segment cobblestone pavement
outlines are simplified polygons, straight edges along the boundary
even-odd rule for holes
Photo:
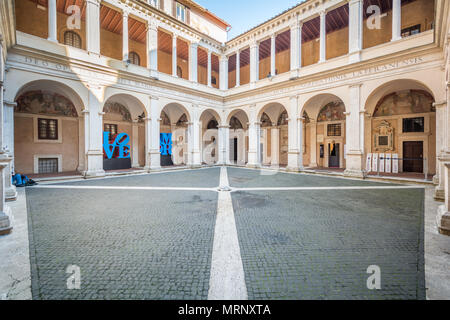
[[[249,299],[425,299],[423,249],[423,190],[408,190],[320,191],[284,192],[233,192],[233,203]],[[381,282],[382,290],[368,290],[366,283],[369,276],[366,272],[369,265],[378,265],[381,269]]]
[[[207,299],[212,249],[217,203],[217,194],[213,192],[184,192],[79,190],[37,189],[27,188],[27,197],[29,209],[30,245],[33,299]],[[81,272],[81,290],[67,290],[66,282],[70,275],[65,272],[68,265],[80,266]]]
[[[230,186],[237,188],[268,187],[320,187],[343,186],[395,186],[396,184],[377,182],[371,182],[360,180],[335,177],[326,177],[317,175],[303,174],[296,174],[267,170],[265,171],[236,168],[228,168],[228,171]]]
[[[194,187],[211,188],[219,186],[220,168],[208,168],[197,170],[184,170],[169,172],[164,172],[148,174],[113,177],[110,177],[102,179],[97,179],[77,181],[71,181],[64,183],[57,183],[61,185],[96,186],[112,186],[163,187]]]
[[[256,170],[228,168],[230,185],[236,187],[333,187],[329,190],[273,191],[256,191],[242,190],[231,193],[241,256],[249,299],[425,299],[423,249],[423,217],[424,193],[423,189],[341,190],[337,187],[360,186],[394,186],[392,184],[307,175],[280,173],[273,175],[262,175]],[[54,185],[99,186],[122,186],[124,190],[82,189],[51,189],[27,188],[32,289],[33,299],[206,299],[208,295],[211,261],[218,202],[218,193],[209,191],[178,191],[126,190],[131,186],[140,186],[212,188],[219,185],[220,168],[194,170],[84,181],[75,181]],[[366,286],[369,265],[380,265],[382,291],[369,291]],[[66,283],[70,275],[65,273],[67,265],[78,265],[81,270],[81,290],[67,290]]]

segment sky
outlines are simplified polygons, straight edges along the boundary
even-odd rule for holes
[[[194,0],[198,3],[219,17],[231,24],[232,28],[228,34],[228,39],[231,39],[244,32],[258,25],[303,1],[304,0],[222,0]]]

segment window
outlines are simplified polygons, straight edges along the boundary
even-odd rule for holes
[[[401,34],[402,32],[402,37],[407,37],[412,35],[419,34],[421,31],[421,25],[419,24],[417,25],[403,29],[402,28]]]
[[[38,161],[38,173],[40,174],[53,173],[57,173],[58,171],[58,158],[39,158]]]
[[[135,52],[130,52],[129,55],[129,59],[131,63],[132,64],[136,65],[140,65],[140,59],[139,55]]]
[[[38,121],[38,139],[41,140],[58,140],[58,120],[52,119],[45,119],[39,118]]]
[[[180,78],[182,78],[182,70],[180,66],[177,66],[177,76]]]
[[[328,124],[327,129],[327,135],[330,136],[341,136],[341,124]]]
[[[118,126],[115,124],[104,124],[104,130],[105,132],[109,132],[109,139],[114,136],[117,135],[118,131]]]
[[[424,132],[424,118],[422,117],[418,117],[420,118],[413,118],[403,119],[403,131],[404,133],[411,132]]]
[[[81,50],[81,37],[76,33],[72,31],[66,31],[64,34],[64,44],[67,45],[77,48],[80,48]]]
[[[177,2],[176,5],[176,15],[177,19],[183,22],[185,22],[186,16],[186,7],[183,5]]]
[[[215,76],[211,76],[211,83],[212,85],[216,85],[217,83],[216,77]]]

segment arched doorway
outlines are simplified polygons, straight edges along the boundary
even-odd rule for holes
[[[210,110],[205,110],[200,117],[200,142],[202,162],[204,164],[208,164],[210,165],[217,164],[219,160],[219,124],[220,118],[216,111]]]
[[[367,121],[371,138],[367,140],[368,156],[372,155],[372,166],[367,170],[390,174],[405,173],[434,175],[436,171],[436,116],[433,97],[427,90],[419,89],[403,89],[384,94],[377,102],[370,117]]]
[[[160,135],[161,166],[177,166],[186,165],[191,162],[188,142],[190,138],[189,128],[190,118],[189,114],[185,108],[181,105],[176,103],[172,103],[165,106],[161,112]]]
[[[114,153],[108,154],[104,149],[104,170],[115,170],[135,168],[143,168],[145,165],[145,152],[146,148],[145,135],[145,123],[146,113],[145,108],[139,100],[131,95],[123,94],[118,94],[109,98],[105,103],[103,109],[103,139],[104,145],[109,144],[110,149]],[[125,154],[121,155],[119,145],[125,143],[128,145],[125,150]]]
[[[335,95],[326,93],[315,96],[308,100],[305,104],[302,111],[302,115],[304,123],[303,140],[303,156],[305,165],[311,168],[330,168],[342,170],[346,167],[345,157],[346,147],[346,124],[345,105],[341,99]]]
[[[260,112],[260,124],[261,128],[260,133],[261,133],[260,140],[260,154],[259,156],[263,165],[268,165],[276,167],[281,166],[287,166],[288,160],[288,114],[284,106],[278,103],[272,103],[263,107],[263,108]]]
[[[29,83],[20,89],[15,98],[16,105],[14,109],[14,171],[21,174],[54,175],[61,173],[75,173],[84,169],[83,139],[83,121],[80,115],[84,108],[80,98],[71,88],[59,82],[44,80]]]
[[[248,142],[248,126],[249,120],[247,115],[244,111],[240,110],[235,110],[228,116],[229,132],[229,148],[228,159],[229,163],[237,165],[244,166],[247,164],[248,160],[249,140]]]

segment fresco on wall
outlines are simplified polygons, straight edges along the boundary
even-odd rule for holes
[[[321,110],[318,116],[318,122],[331,121],[341,121],[345,120],[345,108],[344,104],[340,101],[333,101],[324,106]]]
[[[40,91],[31,91],[23,94],[17,99],[17,105],[15,108],[15,112],[23,113],[40,114],[44,114],[56,116],[78,117],[76,109],[72,102],[64,96],[55,93]]]
[[[310,123],[310,118],[306,111],[303,112],[304,123]]]
[[[279,117],[277,124],[279,126],[284,125],[288,125],[288,116],[287,111],[283,111]]]
[[[169,126],[171,125],[170,120],[167,114],[163,111],[162,110],[161,117],[161,125],[164,126]]]
[[[374,117],[389,116],[406,114],[417,113],[424,113],[435,112],[435,108],[433,106],[434,99],[428,92],[419,90],[406,90],[387,95],[379,101],[375,109],[374,113]]]
[[[230,129],[233,130],[243,129],[242,123],[241,123],[239,119],[233,116],[230,121]]]
[[[133,121],[132,120],[131,115],[127,108],[123,105],[119,103],[113,102],[109,103],[106,103],[104,107],[105,117],[105,119],[118,120],[129,122]],[[115,116],[119,116],[119,119],[110,119]]]
[[[271,127],[272,125],[272,123],[270,119],[266,113],[263,113],[261,117],[261,127]]]

